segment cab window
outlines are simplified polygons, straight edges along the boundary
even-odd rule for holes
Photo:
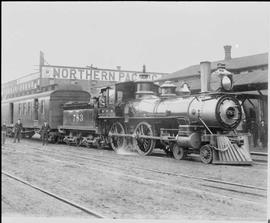
[[[123,92],[121,91],[117,91],[117,101],[115,102],[119,103],[122,102],[123,98]]]
[[[108,89],[109,93],[109,102],[108,100],[109,105],[114,105],[115,101],[115,89]]]

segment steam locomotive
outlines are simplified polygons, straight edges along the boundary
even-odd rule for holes
[[[237,133],[236,129],[242,121],[243,111],[241,104],[234,94],[230,93],[233,86],[232,74],[226,71],[224,67],[219,67],[217,71],[211,74],[210,63],[201,63],[201,77],[202,93],[195,95],[176,95],[176,86],[168,81],[159,87],[150,78],[147,74],[141,74],[139,80],[119,83],[113,87],[109,87],[102,89],[106,99],[105,105],[97,102],[90,104],[83,102],[65,103],[63,115],[64,122],[60,129],[66,135],[63,140],[65,143],[89,146],[96,145],[102,147],[108,145],[117,152],[128,148],[137,150],[142,155],[150,155],[156,147],[164,150],[168,154],[179,160],[184,159],[188,154],[199,153],[202,163],[239,164],[252,164],[248,149],[247,135]]]
[[[45,93],[41,93],[28,99],[34,106],[30,116],[36,115],[39,105],[34,102],[39,98],[48,100],[44,105],[37,121],[26,126],[27,132],[34,133],[46,118],[52,127],[50,135],[51,141],[62,141],[68,144],[82,145],[90,147],[95,146],[100,147],[109,146],[117,152],[128,149],[135,150],[142,155],[149,155],[157,148],[161,149],[178,160],[184,159],[191,154],[199,154],[202,162],[207,164],[211,163],[220,164],[251,164],[252,161],[248,150],[248,141],[246,135],[237,133],[236,129],[242,121],[243,109],[235,94],[230,93],[233,87],[233,81],[232,74],[226,71],[224,67],[220,67],[211,75],[210,62],[201,62],[201,93],[192,95],[184,93],[180,95],[176,95],[176,86],[169,81],[160,86],[154,83],[146,73],[142,73],[138,80],[119,83],[112,87],[102,88],[104,103],[98,98],[91,98],[89,93],[81,90],[68,88]],[[10,113],[10,101],[3,103],[6,108],[6,114]],[[16,98],[15,103],[23,99]]]

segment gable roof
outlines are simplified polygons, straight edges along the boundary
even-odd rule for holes
[[[267,83],[268,81],[268,71],[266,70],[263,71],[259,70],[257,71],[253,71],[248,73],[244,73],[235,75],[233,75],[233,78],[234,86],[249,85],[254,85],[254,83],[257,87],[260,84]],[[190,79],[188,79],[184,81],[185,82],[190,86],[191,90],[199,90],[201,89],[201,85],[200,76],[198,75],[197,77]],[[177,82],[176,84],[179,88],[183,82]]]
[[[219,63],[223,63],[226,65],[226,69],[231,70],[236,70],[244,68],[254,67],[268,64],[268,53],[261,53],[263,54],[258,54],[247,56],[235,58],[233,58],[229,60],[222,60],[211,62],[211,67],[214,71],[217,67],[218,62]],[[199,64],[197,65],[193,65],[180,70],[167,75],[159,79],[160,80],[164,80],[177,79],[182,77],[186,77],[196,75],[198,75],[200,70],[200,66]]]

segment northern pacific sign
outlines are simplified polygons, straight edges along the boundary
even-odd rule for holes
[[[141,72],[129,71],[115,70],[105,69],[87,68],[89,67],[84,68],[74,67],[50,66],[46,65],[41,67],[42,78],[62,79],[85,80],[108,81],[117,81],[115,82],[129,81],[136,80],[138,76]],[[150,74],[150,79],[155,80],[156,80],[162,77],[165,74],[157,73],[147,73]]]

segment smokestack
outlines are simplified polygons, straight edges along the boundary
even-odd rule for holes
[[[201,92],[207,92],[209,91],[210,83],[211,66],[211,62],[207,61],[202,61],[204,62],[200,62],[200,66],[201,82]]]
[[[143,65],[143,73],[147,72],[146,71],[146,65]]]
[[[224,46],[225,54],[225,60],[229,60],[232,59],[231,54],[231,50],[232,46],[230,45],[226,45]]]

